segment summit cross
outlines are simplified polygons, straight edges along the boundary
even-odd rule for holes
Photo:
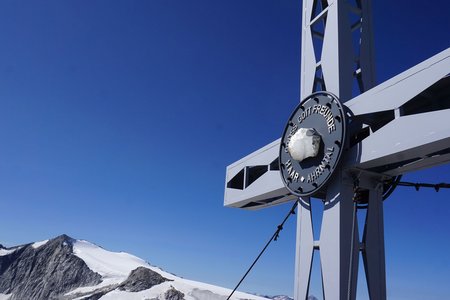
[[[306,299],[308,295],[313,253],[320,250],[320,259],[324,299],[355,299],[359,257],[362,253],[370,299],[386,299],[383,209],[383,199],[393,190],[389,183],[405,173],[450,162],[450,56],[450,48],[443,51],[379,85],[375,85],[375,67],[370,0],[303,0],[302,23],[300,103],[289,119],[282,137],[228,166],[226,176],[224,206],[246,209],[259,209],[298,199],[295,281],[294,300]],[[324,206],[320,237],[316,242],[313,236],[311,206],[311,197],[320,199]],[[357,216],[357,209],[367,209],[363,238],[359,239]]]

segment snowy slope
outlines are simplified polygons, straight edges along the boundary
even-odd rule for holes
[[[0,245],[0,256],[5,256],[10,254],[21,248],[19,245],[19,247],[7,248],[2,248]],[[1,300],[1,297],[0,299]]]
[[[7,294],[0,293],[0,300],[8,300],[9,299],[11,295]]]
[[[142,259],[127,253],[121,252],[114,252],[108,251],[87,241],[81,240],[76,240],[73,244],[73,253],[84,261],[89,269],[101,275],[103,282],[95,286],[78,288],[66,294],[66,297],[75,297],[79,295],[78,299],[82,299],[94,293],[100,289],[109,289],[110,290],[99,299],[159,299],[163,300],[168,290],[173,289],[184,294],[184,299],[189,300],[225,300],[231,292],[231,290],[199,282],[184,279],[163,271],[156,267],[150,265]],[[170,280],[154,286],[146,290],[135,292],[120,290],[113,287],[122,283],[130,274],[130,272],[139,267],[145,267],[159,274],[165,278]],[[246,293],[236,292],[231,299],[267,300],[267,298],[260,297]]]
[[[73,253],[84,261],[89,268],[93,271],[100,274],[102,277],[103,281],[99,286],[105,286],[113,284],[119,284],[127,278],[131,271],[140,266],[149,267],[147,263],[141,259],[130,254],[122,252],[119,253],[108,251],[87,241],[81,240],[76,240],[73,244]],[[74,292],[82,291],[95,290],[92,288],[80,288]]]
[[[41,300],[53,299],[72,300],[114,299],[127,300],[137,299],[142,300],[226,300],[232,290],[200,282],[185,279],[164,271],[131,254],[120,252],[111,252],[85,240],[77,240],[63,234],[52,239],[6,248],[0,244],[0,300],[22,300],[26,299]],[[266,298],[236,291],[231,299],[268,300]]]
[[[45,241],[41,241],[33,243],[32,246],[34,249],[38,249],[40,247],[46,244],[49,240],[43,240]]]

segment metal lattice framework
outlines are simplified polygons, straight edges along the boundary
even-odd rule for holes
[[[298,212],[296,258],[295,300],[306,299],[308,293],[313,251],[320,251],[324,299],[355,299],[359,254],[362,253],[370,299],[386,299],[383,210],[383,184],[386,180],[405,173],[445,163],[450,161],[450,79],[450,48],[405,71],[375,87],[375,71],[371,14],[371,1],[317,0],[303,0],[302,21],[301,99],[306,99],[312,92],[325,91],[335,94],[347,109],[349,122],[344,156],[324,189],[314,196],[322,199],[324,209],[319,242],[314,240],[312,227],[310,197],[301,197]],[[224,206],[248,209],[258,209],[297,199],[284,185],[279,170],[287,166],[279,162],[280,138],[227,167]],[[361,242],[358,231],[356,191],[367,205],[367,213]]]
[[[303,2],[302,55],[302,61],[301,70],[302,74],[301,89],[301,99],[316,91],[326,90],[333,91],[344,101],[349,99],[356,93],[361,93],[373,87],[375,80],[372,33],[370,14],[370,1],[351,1],[355,3],[332,1],[317,0]],[[339,40],[337,44],[334,40],[337,36]]]

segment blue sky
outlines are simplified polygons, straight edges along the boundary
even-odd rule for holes
[[[180,276],[232,288],[290,208],[289,204],[255,212],[223,208],[225,166],[281,136],[287,118],[299,100],[300,26],[300,1],[201,0],[101,1],[0,1],[0,190],[0,243],[10,246],[49,238],[64,233],[73,237],[90,240],[110,250],[130,252]],[[449,191],[398,189],[385,204],[386,250],[388,293],[389,299],[441,299],[449,295],[450,261],[450,196]],[[440,0],[426,6],[415,1],[379,1],[373,3],[378,83],[449,47],[450,26],[448,1]],[[240,289],[265,294],[293,294],[295,221],[293,217],[286,225],[279,241],[273,244]],[[450,165],[406,175],[407,181],[450,182]],[[320,294],[320,276],[315,271],[312,285],[313,293]],[[361,299],[365,297],[364,288],[360,288]]]

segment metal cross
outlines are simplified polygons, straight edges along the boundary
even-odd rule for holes
[[[449,48],[402,73],[376,86],[370,0],[304,0],[302,13],[301,80],[301,103],[289,120],[283,137],[252,153],[227,167],[224,205],[230,207],[256,210],[300,198],[298,211],[295,282],[295,300],[306,299],[309,287],[313,250],[320,251],[324,299],[355,299],[359,252],[362,253],[370,299],[386,299],[383,210],[383,192],[387,181],[401,174],[445,163],[450,160],[450,55]],[[310,197],[320,198],[325,203],[319,242],[313,239]],[[363,203],[367,210],[363,239],[359,240],[357,216],[356,211]],[[342,126],[342,133],[333,126]]]

